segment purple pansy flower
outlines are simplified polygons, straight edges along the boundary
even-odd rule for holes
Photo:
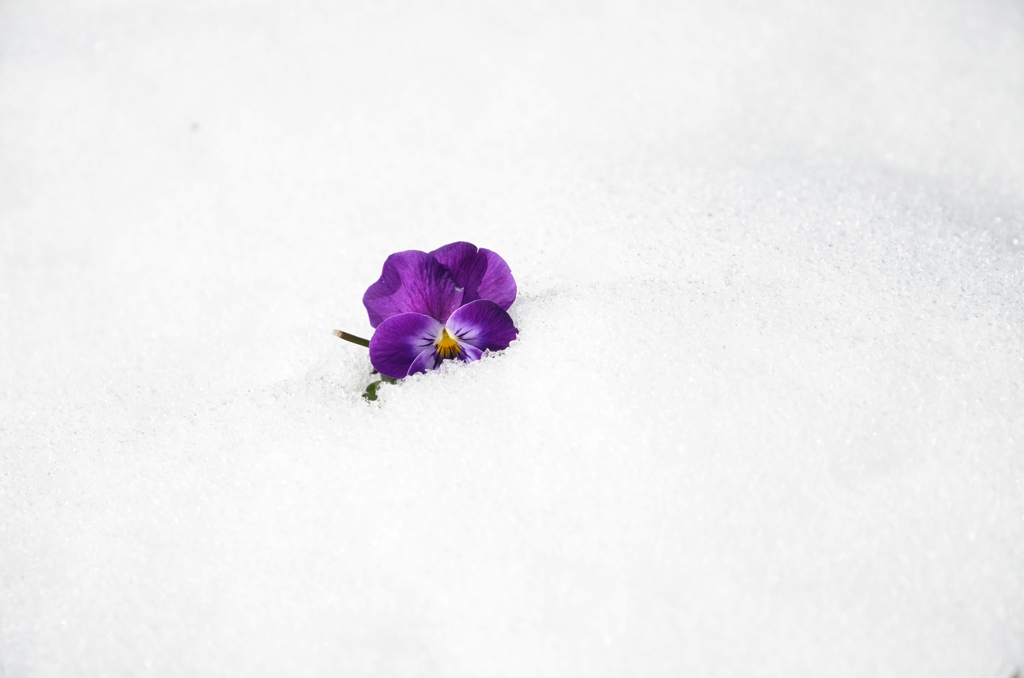
[[[380,279],[368,288],[363,298],[371,324],[376,330],[369,343],[371,364],[383,375],[396,379],[433,369],[444,359],[479,360],[484,351],[506,349],[518,332],[507,312],[516,297],[517,287],[507,263],[497,254],[465,242],[455,242],[428,253],[412,250],[392,254],[385,262]]]

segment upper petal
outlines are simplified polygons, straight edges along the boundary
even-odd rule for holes
[[[447,331],[461,344],[473,346],[481,350],[503,350],[516,338],[518,331],[507,312],[493,302],[485,300],[478,300],[463,306],[453,313],[446,324]]]
[[[433,256],[425,252],[411,250],[393,254],[385,261],[380,279],[369,287],[363,297],[363,302],[368,312],[371,326],[375,328],[390,317],[403,313],[417,313],[427,315],[443,323],[463,302],[463,291],[449,271]]]
[[[517,287],[508,264],[497,254],[490,250],[481,248],[466,242],[454,242],[430,252],[436,259],[450,270],[458,285],[464,288],[463,304],[480,299],[492,301],[505,310],[511,306],[517,295]]]
[[[433,351],[435,342],[443,327],[438,321],[429,316],[417,313],[404,313],[388,318],[379,325],[370,340],[369,354],[372,365],[381,374],[397,379],[401,379],[408,375],[412,366],[424,352]]]

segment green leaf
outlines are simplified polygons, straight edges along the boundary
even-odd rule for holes
[[[363,394],[363,398],[368,401],[376,401],[378,398],[377,394],[377,390],[383,382],[383,380],[373,382],[367,386]]]
[[[378,399],[377,392],[381,384],[398,384],[399,380],[387,376],[381,375],[380,379],[369,384],[363,394],[363,398],[369,401],[374,401]],[[371,374],[377,374],[376,369]]]

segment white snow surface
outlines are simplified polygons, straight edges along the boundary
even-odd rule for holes
[[[1016,0],[791,0],[703,2],[69,1],[7,0],[0,4],[0,676],[863,676],[1007,678],[1024,665],[1024,6]],[[521,336],[507,351],[384,387],[376,404],[361,400],[370,367],[365,350],[332,337],[332,328],[370,336],[361,296],[391,251],[435,248],[461,239],[498,251],[511,265],[521,292],[511,312]]]

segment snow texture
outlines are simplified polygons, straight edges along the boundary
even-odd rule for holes
[[[101,0],[60,3],[0,2],[0,676],[838,676],[1006,678],[1024,665],[1024,10],[1018,0],[628,2]],[[511,264],[521,292],[511,311],[521,335],[505,352],[382,387],[374,405],[359,398],[370,371],[366,350],[332,337],[332,328],[370,335],[361,296],[392,251],[435,248],[458,239],[495,250]]]

